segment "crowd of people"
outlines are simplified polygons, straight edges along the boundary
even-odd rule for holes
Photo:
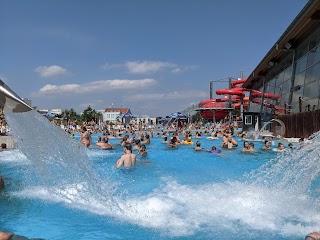
[[[145,131],[136,131],[131,128],[120,130],[109,130],[102,131],[103,136],[99,136],[97,142],[93,143],[91,138],[92,130],[87,126],[83,126],[80,135],[80,141],[86,148],[94,144],[102,150],[110,150],[115,149],[113,145],[109,143],[109,138],[119,138],[119,145],[123,146],[124,153],[123,155],[116,164],[117,168],[122,166],[126,167],[130,167],[134,166],[137,160],[137,156],[143,157],[148,156],[147,149],[147,145],[149,145],[153,137],[163,139],[162,143],[167,145],[167,149],[175,149],[179,147],[179,145],[194,145],[194,151],[204,151],[210,153],[214,153],[223,157],[223,149],[227,150],[238,149],[239,143],[235,140],[235,136],[241,139],[237,141],[243,141],[243,147],[240,152],[247,153],[255,153],[259,151],[255,148],[254,139],[247,138],[247,134],[242,132],[235,134],[233,122],[232,123],[224,127],[217,125],[199,130],[191,130],[187,129],[170,131],[166,130],[158,131],[154,134],[153,130]],[[264,151],[271,150],[279,152],[282,152],[293,147],[292,143],[289,143],[286,149],[283,143],[279,142],[277,147],[272,147],[275,142],[274,138],[271,136],[269,137],[262,137],[263,147],[259,150]],[[220,150],[214,145],[209,149],[202,148],[200,139],[204,137],[209,140],[216,140],[221,139]],[[193,143],[193,139],[197,139],[197,141]],[[135,150],[138,154],[134,154]]]

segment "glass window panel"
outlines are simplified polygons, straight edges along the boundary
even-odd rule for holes
[[[292,65],[289,66],[289,67],[285,69],[284,74],[284,81],[285,81],[291,78],[292,74]]]
[[[306,55],[304,56],[297,61],[296,64],[295,74],[297,74],[305,70],[307,65],[307,56],[309,55]]]
[[[245,118],[245,125],[252,125],[252,116],[248,115],[246,115]]]
[[[275,90],[276,88],[272,86],[268,86],[268,89],[267,87],[266,92],[274,94],[272,93],[275,93]]]
[[[276,86],[280,86],[283,82],[284,72],[281,72],[280,74],[275,77],[276,81]]]
[[[294,82],[294,86],[300,85],[300,86],[304,85],[305,77],[306,72],[304,71],[296,75],[295,76]]]
[[[318,47],[320,46],[316,47],[310,50],[310,53],[309,51],[308,56],[307,67],[311,66],[320,61],[320,47]]]
[[[297,57],[298,59],[305,55],[308,52],[309,48],[308,49],[309,45],[309,39],[308,39],[304,42],[299,46],[298,45],[297,52]]]
[[[274,95],[275,94],[281,95],[282,93],[282,86],[278,86],[280,87],[275,87]],[[272,93],[272,92],[271,91],[271,93]]]
[[[311,82],[320,78],[320,62],[307,69],[306,73],[305,84],[309,84]]]
[[[317,29],[315,33],[310,37],[310,40],[309,49],[311,49],[318,45],[320,42],[320,28],[318,29]]]
[[[268,81],[267,85],[273,87],[276,85],[276,80],[278,79],[274,78],[272,79],[269,81]]]
[[[287,94],[284,94],[281,96],[280,103],[281,106],[284,106],[284,103],[288,103],[289,101],[289,93],[285,93]]]
[[[318,80],[316,81],[315,81],[311,83],[304,86],[303,99],[306,100],[312,99],[314,98],[318,98],[319,96],[319,80]]]
[[[291,82],[292,81],[288,80],[284,82],[282,86],[282,92],[281,90],[282,94],[286,93],[290,91],[291,83]]]
[[[299,97],[302,97],[303,96],[303,92],[304,88],[303,87],[301,88],[297,91],[294,91],[292,97],[292,103],[298,103],[299,99]]]
[[[291,105],[292,105],[291,109],[295,112],[298,112],[299,110],[299,97],[302,97],[303,95],[303,93],[304,87],[301,87],[298,91],[294,91],[292,97],[292,101]]]

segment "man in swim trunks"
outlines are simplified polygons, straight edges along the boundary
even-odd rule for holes
[[[116,164],[116,168],[120,168],[123,165],[127,168],[133,167],[136,163],[137,159],[136,160],[136,155],[132,153],[132,147],[130,143],[126,143],[124,146],[124,153],[120,159],[118,160]]]

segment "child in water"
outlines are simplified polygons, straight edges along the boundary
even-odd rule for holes
[[[213,147],[209,150],[206,151],[210,153],[222,154],[222,151],[218,149],[214,146],[211,146]]]

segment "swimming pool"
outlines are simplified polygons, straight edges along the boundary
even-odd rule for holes
[[[160,138],[153,138],[147,148],[149,156],[141,161],[133,170],[128,171],[115,169],[115,164],[123,151],[119,145],[120,139],[109,139],[116,146],[115,150],[84,149],[75,141],[45,119],[32,112],[17,115],[13,114],[7,117],[18,140],[18,149],[6,152],[0,152],[0,173],[4,176],[7,188],[0,196],[0,229],[31,237],[41,237],[47,239],[234,239],[300,239],[308,233],[319,229],[320,209],[318,198],[319,167],[316,159],[319,155],[318,140],[314,142],[313,148],[294,153],[277,154],[273,151],[254,154],[240,153],[242,141],[237,149],[223,151],[223,157],[210,153],[193,151],[194,146],[182,145],[176,150],[168,150]],[[222,140],[208,140],[204,137],[200,140],[203,148],[208,149],[213,145],[219,146]],[[260,142],[255,142],[256,150],[262,146]],[[32,121],[38,128],[29,129]],[[94,142],[99,135],[93,135]]]

